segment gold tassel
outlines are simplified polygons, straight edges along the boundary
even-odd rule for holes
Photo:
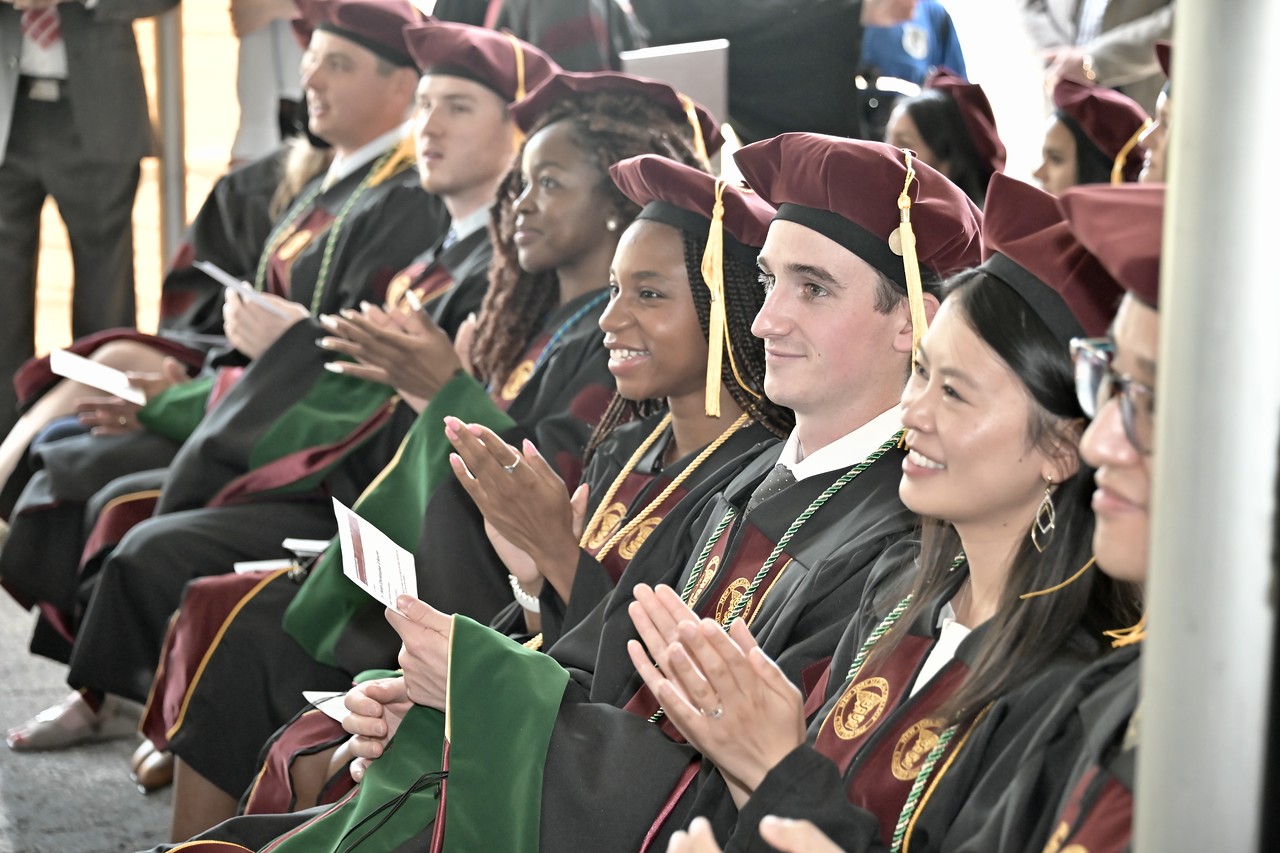
[[[1087,570],[1094,566],[1096,560],[1096,556],[1092,556],[1077,572],[1067,579],[1060,583],[1048,588],[1023,594],[1019,596],[1020,600],[1026,600],[1031,598],[1050,594],[1064,588],[1077,580],[1084,575]]]
[[[1139,143],[1142,136],[1153,124],[1151,119],[1147,118],[1137,132],[1133,134],[1120,150],[1113,162],[1110,181],[1111,185],[1118,185],[1124,183],[1124,170],[1128,156]]]
[[[701,272],[709,293],[710,304],[709,309],[708,349],[705,385],[704,411],[708,417],[719,418],[721,413],[720,396],[723,351],[727,334],[723,265],[724,215],[723,195],[725,187],[724,180],[717,180],[715,186],[715,197],[710,227],[701,264]]]
[[[1138,643],[1145,639],[1147,617],[1144,611],[1137,624],[1128,628],[1104,631],[1104,635],[1113,638],[1112,647],[1118,648]]]
[[[710,160],[695,103],[686,95],[677,93],[685,111],[686,116],[692,130],[694,146],[694,152],[706,169],[710,167]]]
[[[903,189],[898,199],[900,215],[899,233],[907,287],[907,292],[912,328],[912,366],[914,370],[919,343],[928,324],[923,297],[923,288],[917,255],[915,234],[912,227],[910,213],[912,202],[909,194],[910,186],[916,179],[911,152],[903,149],[907,173]]]

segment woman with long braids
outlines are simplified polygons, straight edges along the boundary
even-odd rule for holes
[[[531,443],[511,448],[488,429],[447,422],[455,449],[454,472],[483,513],[493,541],[511,571],[517,605],[508,616],[523,614],[530,630],[540,630],[547,647],[596,607],[677,503],[684,514],[725,483],[729,462],[763,441],[786,434],[792,426],[790,414],[763,397],[764,356],[762,342],[750,333],[750,324],[764,297],[756,280],[755,258],[774,212],[768,204],[705,173],[659,156],[643,155],[611,166],[613,180],[627,197],[644,208],[623,234],[611,268],[609,304],[599,321],[618,391],[587,446],[590,460],[579,494],[586,492],[589,522],[575,535],[569,494]],[[678,549],[664,551],[662,558],[674,565],[689,556]]]
[[[922,341],[901,405],[908,449],[900,489],[904,502],[926,519],[916,572],[884,564],[807,707],[739,623],[730,631],[682,617],[669,590],[638,595],[632,614],[650,651],[662,650],[666,666],[659,673],[635,642],[632,658],[679,730],[715,762],[737,807],[702,810],[731,850],[769,850],[757,828],[766,815],[812,820],[842,850],[938,850],[969,835],[989,809],[993,786],[978,783],[1000,773],[1070,676],[1107,648],[1104,631],[1133,623],[1137,610],[1132,590],[1091,569],[1092,479],[1076,455],[1084,417],[1075,393],[1068,340],[1106,327],[1119,291],[1113,281],[1072,236],[1051,198],[1014,180],[996,177],[990,191],[983,238],[988,256],[980,267],[949,280],[941,310]]]
[[[527,136],[516,173],[539,166],[526,180],[507,177],[492,216],[495,254],[485,312],[512,313],[511,322],[482,321],[474,352],[518,339],[520,346],[507,346],[506,368],[490,358],[490,372],[480,381],[461,369],[452,348],[439,349],[403,333],[373,333],[379,322],[353,312],[326,320],[326,330],[357,343],[355,347],[326,346],[365,359],[339,362],[342,372],[384,380],[422,410],[392,463],[375,480],[354,508],[417,555],[420,594],[485,622],[512,599],[507,574],[485,537],[477,510],[449,473],[443,416],[457,414],[489,423],[510,436],[532,436],[566,480],[577,484],[586,439],[612,398],[612,383],[595,318],[602,307],[609,262],[621,231],[639,209],[613,187],[605,170],[612,161],[656,149],[698,163],[683,112],[652,105],[662,97],[680,103],[668,86],[619,76],[613,86],[555,105],[553,116],[537,123],[527,109],[513,111]],[[357,672],[393,664],[397,643],[374,601],[344,579],[338,548],[329,548],[300,585],[282,572],[268,578],[237,603],[224,623],[208,637],[203,655],[187,656],[177,678],[166,668],[163,715],[148,731],[204,777],[202,783],[233,799],[252,781],[261,743],[300,709],[299,689],[344,689]],[[389,363],[412,374],[412,383],[372,366],[379,344],[411,347]],[[529,288],[554,292],[537,323],[528,322],[529,305],[509,295]],[[245,691],[245,671],[261,670],[260,689]],[[484,334],[485,326],[515,328],[520,338]],[[541,233],[522,238],[517,228],[536,225]],[[222,733],[234,731],[239,745],[232,751]],[[428,363],[410,360],[429,351],[436,357]],[[186,823],[183,838],[204,827]],[[186,768],[177,767],[180,789]]]

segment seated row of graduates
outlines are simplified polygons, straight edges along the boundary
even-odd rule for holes
[[[745,148],[736,158],[750,185],[778,211],[758,210],[756,198],[654,157],[625,161],[610,169],[620,189],[645,208],[614,254],[610,304],[601,321],[621,391],[632,397],[658,390],[639,382],[661,361],[671,421],[644,420],[615,430],[613,464],[589,469],[585,481],[604,493],[570,559],[572,506],[533,446],[511,447],[490,430],[448,420],[459,480],[489,517],[508,565],[527,584],[545,576],[538,606],[549,654],[536,654],[469,620],[408,600],[387,616],[402,640],[404,677],[369,681],[348,700],[366,754],[386,753],[363,770],[359,791],[272,848],[325,849],[365,835],[381,850],[434,836],[446,849],[629,848],[657,844],[696,813],[711,816],[736,850],[756,844],[753,818],[772,811],[816,818],[844,849],[950,846],[979,836],[1046,708],[1108,644],[1104,633],[1138,619],[1135,591],[1089,570],[1092,546],[1091,475],[1076,456],[1083,416],[1068,352],[1069,339],[1106,328],[1120,291],[1103,265],[1132,276],[1132,254],[1146,252],[1141,273],[1120,284],[1143,293],[1152,285],[1161,204],[1146,191],[1077,191],[1058,205],[1017,182],[996,178],[987,204],[985,265],[950,280],[943,309],[919,348],[900,410],[910,453],[897,450],[898,386],[912,359],[911,248],[913,240],[928,294],[944,275],[977,264],[978,215],[951,184],[899,151],[875,145],[794,134]],[[797,425],[781,448],[757,448],[720,468],[695,492],[667,465],[663,448],[718,405],[730,440],[762,391],[795,411]],[[714,293],[718,278],[724,297],[710,300],[704,331],[723,328],[722,353],[667,360],[661,321],[651,313],[680,297],[689,329],[704,280]],[[763,685],[737,703],[693,671],[715,653]],[[763,244],[764,304],[728,272],[735,244]],[[726,320],[742,299],[770,355],[763,381],[746,368],[753,342]],[[286,820],[235,820],[210,835],[243,838],[276,833]],[[791,725],[742,723],[733,716],[770,703],[789,706]],[[548,128],[531,135],[522,159],[527,183],[536,183],[536,156]],[[1116,211],[1144,226],[1143,242],[1115,240]],[[899,490],[908,508],[932,519],[918,553],[908,537],[916,519],[893,495]],[[629,641],[638,637],[682,688],[672,689]],[[793,683],[809,686],[812,748],[804,748],[802,702]],[[719,252],[688,250],[704,229],[721,236]],[[911,238],[898,231],[898,198],[909,191]],[[780,458],[794,481],[764,483]],[[678,471],[702,470],[707,460],[686,452]],[[1053,766],[1045,774],[1064,792],[1071,773]],[[714,617],[715,627],[677,628],[697,616]],[[857,185],[857,199],[830,189]]]
[[[991,816],[1054,700],[1111,672],[1087,667],[1108,647],[1107,632],[1137,620],[1135,591],[1092,572],[1091,474],[1076,455],[1084,416],[1068,356],[1069,339],[1106,328],[1121,290],[1098,256],[1144,296],[1154,286],[1162,193],[1145,188],[1075,191],[1062,204],[1013,180],[995,179],[985,224],[986,262],[947,281],[942,308],[921,342],[899,410],[891,401],[912,354],[910,251],[888,252],[903,187],[913,190],[909,218],[927,291],[917,302],[930,314],[939,273],[973,265],[979,221],[953,185],[887,146],[793,134],[748,147],[736,156],[747,180],[777,211],[698,172],[652,156],[622,162],[610,170],[621,190],[646,206],[614,255],[610,305],[601,322],[617,362],[641,361],[641,371],[618,368],[620,390],[674,345],[643,301],[680,302],[690,325],[703,264],[680,244],[706,226],[724,227],[724,259],[747,234],[768,229],[759,260],[767,294],[752,324],[770,352],[762,389],[794,409],[797,425],[783,445],[754,449],[716,473],[719,491],[666,504],[675,491],[638,475],[669,424],[644,421],[616,431],[634,452],[609,485],[610,499],[634,491],[615,519],[600,511],[584,531],[572,581],[545,584],[541,601],[579,606],[609,567],[591,559],[663,512],[604,595],[577,621],[560,615],[558,640],[542,655],[474,622],[408,599],[386,615],[402,640],[403,676],[367,680],[347,699],[359,752],[372,758],[354,795],[318,814],[234,820],[208,835],[262,843],[290,822],[310,821],[274,843],[272,849],[336,849],[358,837],[380,849],[437,842],[444,849],[649,849],[696,815],[708,816],[735,849],[764,849],[754,826],[769,812],[812,818],[845,850],[958,848],[992,830]],[[555,538],[539,528],[518,531],[499,499],[541,478],[537,451],[505,445],[493,432],[449,421],[457,472],[497,525],[533,543]],[[718,369],[704,386],[706,351],[684,363],[685,394],[668,391],[672,423],[749,379]],[[1027,826],[1046,825],[1052,800],[1010,824],[1032,850],[1044,844]],[[734,363],[756,342],[728,335],[720,364]],[[1070,766],[1049,766],[1040,782],[1066,794]],[[724,281],[723,308],[753,295],[711,272],[707,282]],[[856,180],[863,192],[832,201],[826,183]],[[1141,223],[1140,241],[1115,239],[1117,218]],[[931,519],[919,548],[907,538],[916,520],[906,507]],[[768,476],[780,459],[795,479],[778,485]],[[570,512],[565,494],[529,492]],[[900,414],[910,451],[898,450]]]
[[[871,807],[857,837],[890,844],[904,801],[916,845],[939,844],[996,755],[1006,756],[1068,672],[1102,651],[1101,631],[1136,619],[1133,597],[1095,574],[1023,603],[1016,594],[1053,587],[1089,560],[1088,477],[1074,456],[1080,426],[1066,339],[1103,328],[1118,293],[1048,198],[997,177],[987,204],[987,267],[947,286],[953,291],[913,364],[913,343],[942,277],[978,263],[979,213],[947,180],[891,147],[793,134],[746,148],[737,158],[757,197],[659,157],[623,158],[649,150],[697,163],[714,130],[680,128],[683,107],[671,92],[661,123],[634,120],[656,90],[622,77],[561,75],[512,112],[530,134],[495,208],[497,246],[526,273],[494,276],[474,352],[479,375],[517,377],[491,386],[497,400],[555,397],[535,418],[509,417],[472,376],[437,366],[395,385],[422,404],[393,461],[357,507],[430,556],[422,596],[446,612],[467,612],[447,597],[506,585],[475,524],[478,505],[514,578],[537,591],[546,656],[524,652],[463,617],[451,621],[415,603],[391,619],[404,643],[405,681],[371,682],[352,702],[395,693],[442,707],[447,666],[450,716],[415,710],[340,817],[317,821],[318,832],[351,826],[404,790],[435,803],[421,779],[440,766],[442,725],[450,740],[443,843],[455,850],[653,845],[700,811],[731,827],[734,800],[770,809],[768,789],[709,748],[697,759],[705,729],[731,730],[731,707],[643,687],[625,644],[636,635],[628,603],[665,672],[687,659],[667,655],[677,616],[715,616],[743,647],[758,642],[790,680],[840,711],[814,717],[818,747],[850,777],[822,789]],[[264,722],[303,687],[339,686],[389,652],[379,614],[344,585],[329,554],[300,586],[288,575],[219,578],[191,585],[177,625],[202,621],[206,639],[161,731],[176,749],[201,714],[213,721],[190,745],[193,768],[210,779],[235,777]],[[328,346],[392,377],[417,318],[372,313],[323,320]],[[591,515],[579,542],[563,484],[575,470],[551,437],[598,419],[609,396],[597,392],[606,355],[621,396],[608,404],[585,477]],[[505,59],[497,71],[429,69],[419,92],[477,75],[494,91],[509,89],[512,66],[528,68],[532,49],[476,30],[461,39]],[[912,511],[949,522],[928,533],[914,605],[887,601],[913,580],[915,516],[898,500],[898,469],[906,465],[901,495]],[[432,829],[410,796],[377,831],[385,848]],[[275,365],[275,393],[301,375],[297,364],[263,354],[232,394]],[[245,666],[267,671],[262,721],[245,718]],[[919,791],[941,763],[954,801],[949,816],[940,793],[920,808]],[[305,322],[281,339],[311,365],[321,364]],[[318,381],[369,397],[367,382],[311,371]],[[525,321],[524,344],[513,352],[497,318]],[[302,645],[263,652],[264,629],[278,638],[283,624]],[[793,479],[752,497],[780,458]],[[581,272],[600,273],[602,258],[611,280],[608,305]],[[1102,219],[1084,193],[1064,208],[1081,220]],[[857,656],[858,684],[828,677],[833,649],[838,672]],[[223,585],[212,618],[189,605]],[[911,237],[899,228],[898,197],[911,197]],[[911,295],[914,239],[925,295]],[[455,448],[454,481],[442,467],[444,438]],[[497,624],[519,634],[519,613],[506,612]],[[754,253],[762,246],[763,290],[755,284]],[[290,842],[319,850],[312,828]],[[897,450],[901,417],[913,455]],[[735,844],[753,844],[750,824],[734,834]],[[147,719],[166,713],[157,688]],[[183,679],[171,653],[161,675]],[[1040,539],[1012,545],[1024,537],[1036,517]],[[822,726],[842,750],[823,750]],[[865,637],[889,637],[874,655]],[[664,582],[684,593],[649,594]],[[275,618],[249,623],[255,607]]]

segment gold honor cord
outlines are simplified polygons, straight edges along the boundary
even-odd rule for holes
[[[664,503],[670,495],[686,481],[688,477],[732,436],[748,422],[749,415],[744,413],[711,443],[652,501],[612,536],[594,556],[597,561],[603,560],[615,545],[628,535]],[[584,549],[596,530],[618,490],[644,455],[669,425],[672,416],[668,413],[653,431],[633,454],[608,489],[588,524],[584,528],[578,545]],[[528,649],[539,650],[544,636],[540,633],[524,644]]]
[[[1127,158],[1132,151],[1140,142],[1141,138],[1153,124],[1151,119],[1147,118],[1138,130],[1128,140],[1122,147],[1114,159],[1109,182],[1113,185],[1125,183],[1123,174]]]
[[[1047,588],[1022,594],[1018,598],[1024,600],[1053,593],[1066,587],[1080,578],[1096,563],[1096,556],[1091,556],[1089,560],[1078,570],[1071,576],[1062,582]]]
[[[676,93],[684,108],[685,114],[692,131],[694,152],[701,162],[709,168],[710,160],[695,102],[687,96],[681,93]]]

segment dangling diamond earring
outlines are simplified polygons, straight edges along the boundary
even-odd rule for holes
[[[1046,478],[1046,486],[1044,496],[1039,505],[1030,533],[1031,541],[1039,553],[1043,553],[1051,545],[1056,528],[1056,514],[1051,491],[1053,484],[1050,479]]]

